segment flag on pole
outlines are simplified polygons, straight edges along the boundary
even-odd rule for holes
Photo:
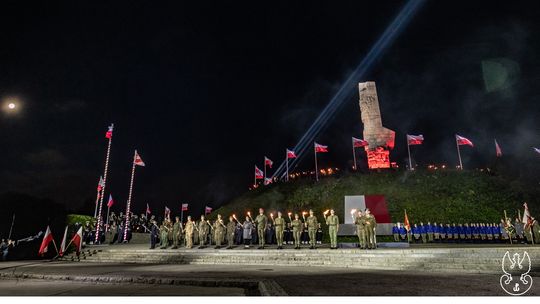
[[[208,206],[206,206],[205,209],[205,215],[211,213],[212,212],[212,208]]]
[[[58,254],[61,258],[64,254],[66,250],[66,243],[67,239],[68,225],[67,227],[66,225],[65,230],[61,244],[60,249],[58,253]]]
[[[81,226],[70,242],[74,244],[76,248],[76,252],[78,256],[79,255],[81,251],[82,247],[82,231],[83,227]]]
[[[108,127],[108,131],[107,131],[105,136],[107,139],[111,139],[113,134],[113,124],[112,124]]]
[[[265,166],[269,166],[267,167],[272,168],[273,163],[274,162],[265,156]]]
[[[256,165],[255,167],[255,178],[258,179],[263,179],[264,177],[264,172],[257,167]]]
[[[458,145],[468,145],[472,147],[474,147],[472,141],[466,138],[456,134],[456,140]]]
[[[104,176],[100,176],[100,179],[98,183],[97,190],[98,192],[102,190],[105,184],[103,177]]]
[[[40,247],[38,254],[42,256],[48,251],[48,246],[53,240],[54,242],[53,237],[49,226],[47,226],[47,228]]]
[[[151,214],[151,211],[148,203],[147,202],[146,211],[145,213],[147,214]]]
[[[323,153],[328,152],[328,146],[322,145],[315,142],[314,144],[315,152],[318,153]]]
[[[496,140],[495,138],[495,143],[496,155],[497,157],[501,157],[502,155],[502,151],[497,141]]]
[[[294,151],[288,149],[286,150],[287,158],[290,159],[295,158],[297,157]]]
[[[533,147],[533,149],[536,153],[540,154],[540,148]]]
[[[181,207],[181,211],[187,211],[188,209],[188,204],[186,203],[184,204],[182,204]]]
[[[366,140],[360,139],[353,137],[352,138],[353,147],[356,148],[368,146],[369,144]]]
[[[145,164],[140,156],[137,151],[138,150],[135,150],[134,163],[136,165],[141,166],[145,166]]]
[[[423,135],[411,135],[407,134],[407,137],[408,145],[420,145],[423,143],[424,139]]]
[[[526,202],[522,205],[524,206],[524,211],[523,215],[522,222],[525,226],[526,227],[532,223],[532,219],[529,211],[527,203]]]
[[[110,193],[109,198],[107,203],[107,207],[109,207],[109,208],[113,206],[114,202],[111,194]]]
[[[272,178],[265,178],[264,183],[266,185],[271,184],[273,182]]]
[[[404,226],[407,231],[410,231],[411,227],[410,228],[410,224],[406,210],[404,212]]]
[[[169,216],[170,216],[170,212],[171,212],[169,208],[166,206],[165,207],[165,211],[164,212],[166,217]]]

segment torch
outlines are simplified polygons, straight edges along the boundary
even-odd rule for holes
[[[292,222],[291,214],[293,213],[289,212],[288,213],[288,217],[291,222]]]
[[[326,221],[326,217],[329,211],[330,210],[327,210],[323,212],[323,216]]]
[[[251,221],[253,222],[253,220],[251,216],[251,214],[248,210],[247,214]]]
[[[355,217],[354,216],[357,211],[356,209],[351,209],[350,213],[353,220],[354,223]]]
[[[307,213],[307,212],[302,212],[302,216],[305,223],[306,220],[305,216]]]
[[[273,213],[270,213],[270,216],[273,223],[274,221],[274,217]]]

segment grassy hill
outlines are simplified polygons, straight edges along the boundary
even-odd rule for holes
[[[209,218],[215,218],[218,213],[227,216],[234,213],[240,220],[248,210],[255,214],[260,206],[271,212],[300,212],[311,208],[319,215],[326,209],[334,208],[339,216],[343,215],[344,195],[358,195],[381,194],[385,195],[390,213],[393,221],[403,221],[403,210],[406,209],[411,222],[429,221],[444,222],[498,222],[503,216],[503,210],[507,210],[508,216],[516,216],[518,209],[522,210],[523,201],[527,201],[534,217],[540,210],[540,192],[538,188],[529,186],[497,176],[478,171],[462,171],[445,170],[441,171],[393,172],[362,174],[346,174],[340,177],[328,177],[316,182],[309,180],[298,180],[287,183],[279,183],[249,191],[213,212]]]

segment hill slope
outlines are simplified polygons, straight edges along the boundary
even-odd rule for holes
[[[509,181],[500,176],[494,176],[478,171],[447,171],[388,172],[364,174],[348,174],[341,177],[329,177],[317,182],[309,180],[299,180],[286,183],[280,183],[250,191],[237,198],[213,212],[209,218],[215,218],[217,212],[225,216],[235,213],[240,220],[248,210],[255,214],[260,206],[271,212],[300,212],[312,208],[319,216],[324,210],[333,208],[339,216],[343,216],[344,195],[358,195],[381,194],[385,195],[392,221],[403,221],[403,210],[406,209],[411,222],[429,221],[444,222],[498,222],[503,216],[503,210],[507,210],[508,216],[516,216],[524,201],[528,202],[534,217],[540,209],[540,191],[516,182]]]

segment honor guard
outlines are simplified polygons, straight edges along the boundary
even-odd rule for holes
[[[178,216],[175,217],[175,222],[173,226],[173,249],[177,249],[181,240],[182,230],[182,224],[180,221],[180,217]]]
[[[299,218],[299,214],[295,214],[295,218],[291,223],[291,224],[293,231],[293,235],[295,247],[295,249],[300,249],[301,234],[304,226],[302,222]]]
[[[209,230],[209,228],[208,224],[205,219],[205,215],[201,215],[201,219],[198,225],[199,244],[199,249],[205,248],[205,246]]]
[[[215,249],[219,249],[221,248],[221,244],[223,240],[224,233],[227,227],[225,225],[222,219],[222,218],[221,214],[218,214],[217,219],[214,223],[213,229],[214,235],[214,240],[216,245]]]
[[[375,217],[372,215],[369,209],[366,209],[364,217],[364,226],[366,237],[365,235],[365,240],[368,249],[376,249],[376,227],[377,225]]]
[[[306,226],[308,229],[310,248],[311,249],[315,249],[316,239],[316,234],[318,226],[318,221],[314,214],[313,210],[310,210],[309,213],[310,216],[306,219]]]
[[[260,207],[259,211],[259,215],[255,218],[255,223],[257,227],[257,231],[258,235],[259,245],[258,249],[264,249],[265,243],[265,231],[268,221],[268,219],[266,215],[264,215],[264,209]]]
[[[187,220],[185,227],[185,232],[186,248],[191,249],[193,246],[193,236],[195,228],[195,223],[191,220],[191,216],[189,216],[188,215]]]
[[[160,227],[160,249],[164,249],[168,247],[168,227],[166,226],[166,222],[164,221]]]
[[[277,249],[283,249],[283,241],[285,226],[286,224],[281,212],[277,212],[277,217],[274,221],[275,230],[277,242]]]
[[[359,239],[359,246],[362,250],[366,248],[364,222],[364,216],[362,211],[358,211],[355,220],[354,224],[356,225],[357,233],[357,235]]]
[[[159,229],[156,222],[153,220],[151,223],[150,233],[151,245],[150,249],[155,249],[159,233]]]
[[[329,232],[331,247],[329,248],[333,249],[337,249],[337,235],[339,228],[339,219],[337,215],[335,215],[335,211],[332,209],[330,210],[330,214],[326,219],[326,224],[327,224],[329,228]]]
[[[232,249],[234,244],[235,238],[236,227],[237,225],[235,221],[234,220],[233,216],[229,216],[229,221],[226,227],[226,237],[228,245],[227,249]]]

